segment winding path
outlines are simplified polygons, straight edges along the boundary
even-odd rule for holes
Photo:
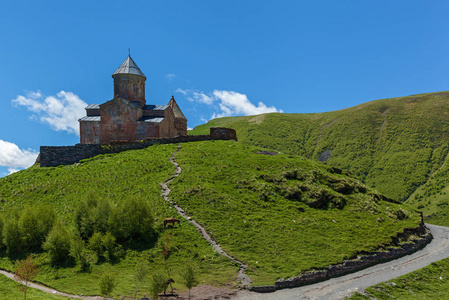
[[[434,238],[426,247],[410,255],[385,263],[376,265],[366,269],[350,274],[314,284],[290,289],[279,290],[273,293],[262,294],[253,292],[245,291],[240,292],[236,298],[239,300],[262,300],[275,299],[279,300],[296,299],[341,299],[356,292],[361,292],[368,287],[397,277],[414,271],[442,259],[449,257],[449,227],[445,227],[427,224],[426,227],[429,228]]]
[[[241,287],[248,289],[251,283],[251,279],[245,273],[246,268],[247,270],[247,265],[231,256],[224,251],[221,247],[206,231],[200,224],[187,215],[185,211],[178,205],[169,199],[168,195],[171,191],[167,184],[180,175],[181,171],[181,167],[177,163],[174,158],[177,153],[181,147],[178,144],[177,150],[171,155],[170,160],[176,167],[174,175],[169,178],[165,182],[161,183],[162,191],[161,196],[167,201],[177,210],[179,214],[199,230],[203,237],[211,244],[215,251],[237,263],[240,265],[238,276],[240,283]]]
[[[95,300],[112,299],[110,298],[106,298],[99,296],[90,296],[74,295],[62,292],[56,290],[40,284],[32,282],[29,282],[28,285],[31,288],[37,289],[50,294],[57,295],[69,298],[70,299],[78,299],[91,300]],[[19,283],[24,284],[26,283],[22,282],[24,281],[18,280],[14,277],[14,273],[9,272],[4,270],[0,270],[0,274],[1,274]]]

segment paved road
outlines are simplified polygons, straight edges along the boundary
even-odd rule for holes
[[[433,262],[449,257],[449,227],[445,227],[426,224],[432,233],[434,238],[425,248],[414,253],[403,257],[396,260],[381,264],[347,275],[311,285],[296,288],[279,290],[273,293],[268,293],[264,294],[245,291],[240,292],[236,298],[239,300],[263,300],[274,299],[278,300],[297,299],[340,299],[345,297],[372,285],[380,283],[414,271],[428,265]]]

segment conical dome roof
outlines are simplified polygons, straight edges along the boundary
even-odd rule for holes
[[[146,78],[146,77],[133,60],[129,55],[126,60],[120,65],[112,75],[113,76],[119,74],[132,74],[142,76]]]

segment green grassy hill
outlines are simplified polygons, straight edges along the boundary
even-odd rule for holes
[[[236,264],[214,252],[212,248],[188,222],[183,219],[179,228],[163,229],[162,220],[167,217],[178,217],[177,212],[162,199],[160,184],[173,175],[174,167],[169,160],[177,145],[156,145],[143,150],[128,151],[116,154],[98,156],[73,165],[50,168],[33,167],[0,179],[0,219],[13,221],[0,222],[3,238],[0,243],[0,268],[14,271],[16,260],[27,256],[31,252],[40,269],[37,280],[56,289],[75,294],[94,295],[99,293],[98,280],[104,272],[114,272],[118,283],[113,296],[133,296],[135,291],[134,270],[136,262],[148,261],[151,274],[165,272],[165,263],[162,254],[165,245],[170,249],[169,264],[178,289],[184,288],[180,283],[180,272],[186,261],[197,264],[200,283],[235,286],[238,268]],[[391,202],[355,179],[342,174],[340,170],[293,155],[281,154],[272,156],[257,154],[261,148],[229,141],[183,143],[175,158],[182,168],[182,174],[170,183],[170,198],[181,206],[213,236],[226,252],[249,265],[247,271],[255,285],[272,283],[278,279],[297,275],[301,271],[323,267],[391,243],[393,237],[407,228],[417,228],[420,218],[412,207]],[[92,211],[96,212],[99,219],[109,216],[105,221],[110,225],[117,216],[113,213],[130,199],[139,199],[148,205],[154,220],[154,237],[149,243],[122,242],[122,256],[112,260],[100,260],[93,249],[82,250],[91,267],[84,271],[72,259],[56,266],[50,259],[48,251],[25,251],[8,255],[5,245],[5,233],[11,225],[28,226],[23,215],[35,211],[44,204],[51,206],[60,220],[67,231],[66,235],[73,239],[79,234],[77,228],[80,203],[92,203],[92,198],[100,199]],[[140,291],[149,295],[148,281]]]
[[[239,141],[245,144],[275,149],[287,154],[301,155],[316,161],[324,153],[330,154],[327,165],[340,168],[349,171],[366,184],[393,199],[400,201],[409,201],[414,206],[424,210],[427,215],[435,213],[430,220],[437,224],[443,225],[444,216],[439,216],[437,212],[449,211],[444,208],[447,204],[445,194],[449,186],[446,174],[448,169],[445,163],[448,154],[449,132],[449,91],[373,101],[346,109],[331,112],[311,114],[284,114],[276,113],[253,116],[217,119],[195,128],[190,134],[205,134],[209,127],[222,126],[236,129]]]

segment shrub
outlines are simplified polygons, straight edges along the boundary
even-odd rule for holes
[[[402,220],[408,218],[408,216],[406,212],[401,208],[399,209],[395,212],[395,214],[398,220]]]
[[[18,221],[18,224],[24,248],[31,251],[39,251],[42,247],[43,242],[50,231],[52,227],[54,222],[55,216],[53,209],[49,206],[40,205],[33,208],[27,206],[22,213]]]
[[[140,261],[142,262],[138,262],[135,267],[134,278],[136,282],[136,289],[134,297],[135,300],[139,289],[140,284],[142,284],[146,278],[148,274],[148,263],[145,261]]]
[[[190,298],[190,292],[191,288],[195,287],[199,283],[196,275],[196,269],[189,263],[187,263],[181,273],[181,275],[182,283],[188,288],[189,292],[189,300]]]
[[[97,256],[97,260],[99,261],[103,255],[104,251],[103,244],[103,234],[99,232],[95,232],[89,240],[89,242],[88,247],[95,252]]]
[[[111,273],[103,273],[101,277],[100,278],[99,286],[100,288],[100,293],[102,296],[106,296],[106,297],[111,295],[113,290],[114,289],[116,285],[116,281],[114,275]]]
[[[284,197],[289,200],[294,200],[299,201],[302,199],[303,195],[302,189],[297,185],[296,186],[292,186],[287,188],[284,192]]]
[[[137,197],[133,197],[127,199],[122,206],[119,214],[114,214],[115,218],[113,227],[116,228],[116,237],[125,240],[133,240],[145,242],[151,241],[155,236],[155,232],[153,227],[154,221],[148,202],[141,198]]]
[[[114,258],[115,251],[117,247],[116,238],[109,232],[107,232],[102,238],[102,246],[105,252],[105,255],[108,260],[110,260]]]
[[[54,225],[47,237],[46,241],[43,245],[43,249],[47,252],[50,258],[52,264],[59,264],[66,261],[69,256],[70,252],[70,248],[71,238],[63,223],[57,220]]]
[[[56,219],[56,215],[52,207],[53,206],[45,205],[39,205],[35,210],[38,221],[39,231],[39,238],[41,245],[44,242],[47,236],[51,230],[54,224]]]
[[[96,232],[106,233],[109,229],[109,220],[112,210],[112,206],[109,200],[107,199],[102,199],[98,200],[95,207],[92,207],[89,213],[89,216],[92,221],[91,222],[93,225],[93,230]]]
[[[3,237],[4,221],[3,217],[1,215],[0,217],[0,247],[1,249],[4,245],[3,240],[2,236]]]
[[[21,253],[23,244],[22,242],[21,233],[19,228],[18,221],[15,217],[9,216],[5,221],[3,231],[3,242],[7,249],[8,256],[12,256],[14,254]]]
[[[94,226],[93,222],[90,217],[90,206],[88,202],[89,201],[81,201],[78,205],[75,210],[75,226],[81,237],[86,240],[90,238],[94,232]]]
[[[159,298],[159,294],[163,292],[166,288],[167,287],[166,282],[167,280],[165,276],[159,273],[154,273],[151,279],[150,286],[150,290],[152,298],[155,300]]]
[[[38,219],[35,212],[28,206],[23,212],[18,222],[19,229],[23,244],[24,247],[30,250],[37,250],[41,247],[42,243],[40,239],[40,232],[39,228]]]

